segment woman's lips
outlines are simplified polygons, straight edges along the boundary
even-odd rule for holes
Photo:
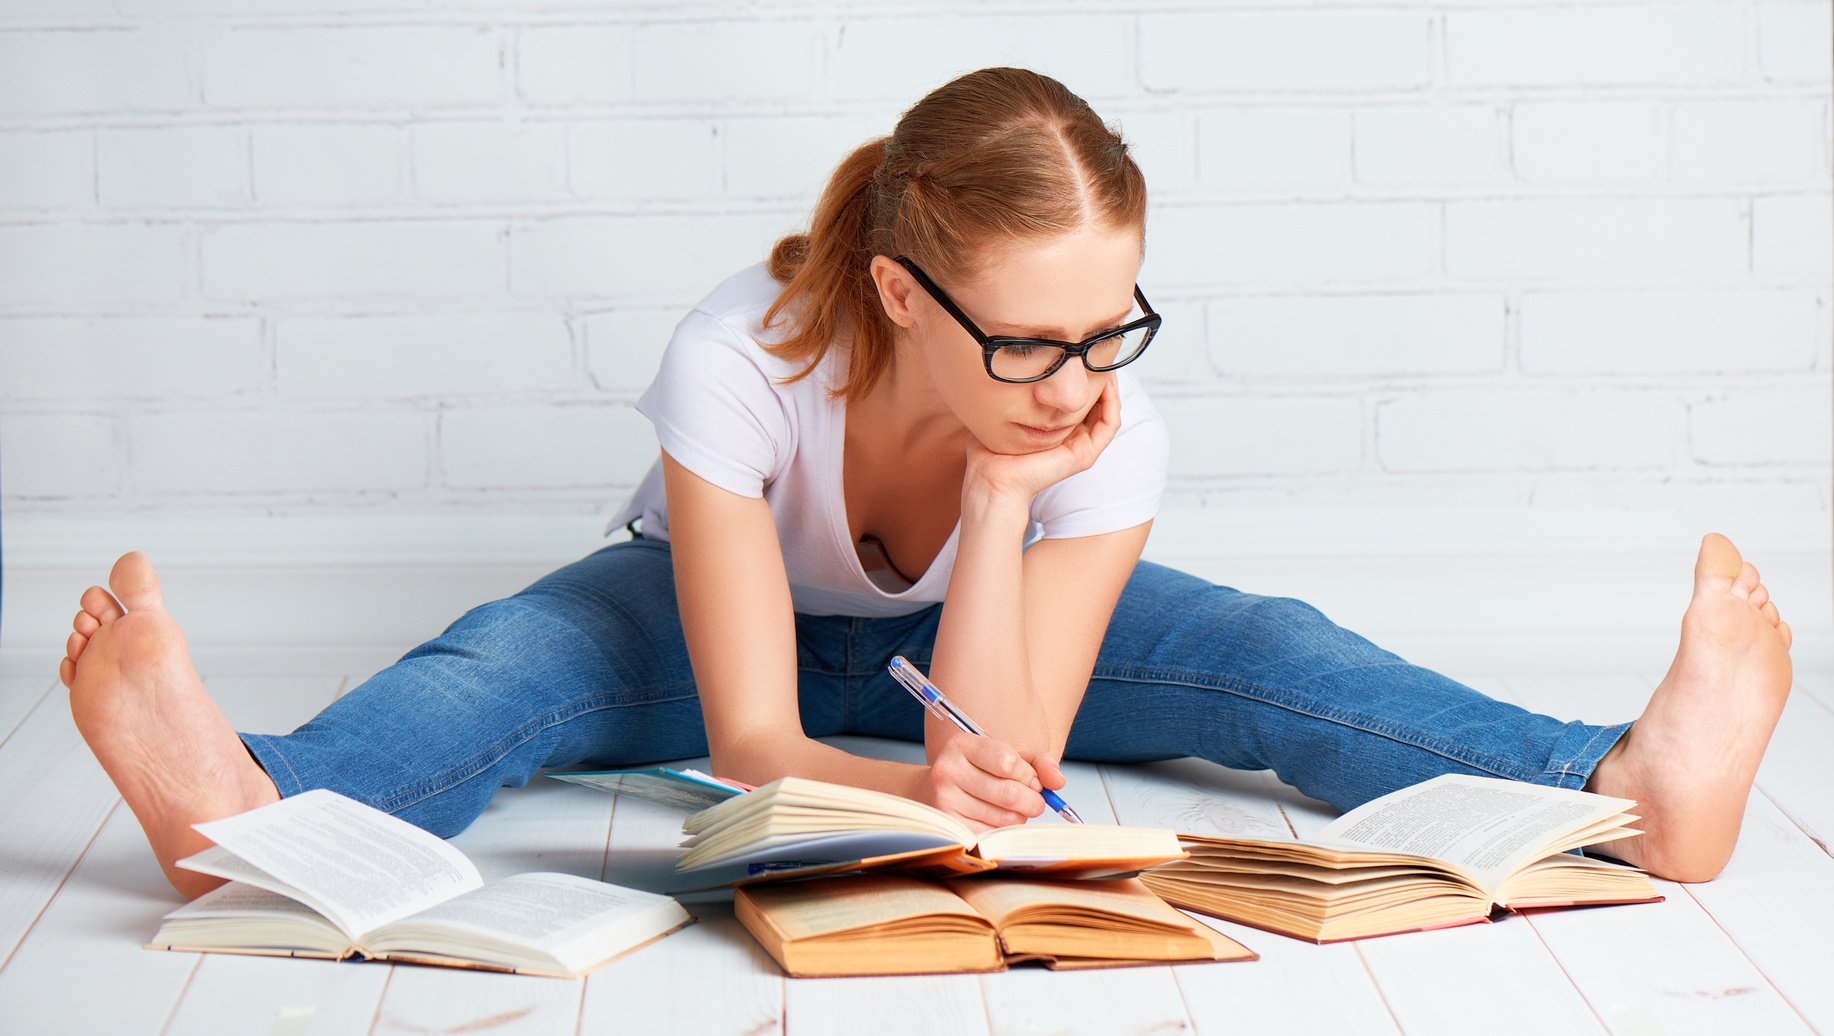
[[[1054,428],[1041,428],[1016,422],[1014,423],[1026,432],[1028,436],[1038,440],[1053,440],[1074,428],[1074,423]]]

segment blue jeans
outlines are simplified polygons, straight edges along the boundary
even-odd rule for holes
[[[640,538],[611,544],[553,572],[513,596],[477,607],[287,735],[239,735],[284,796],[325,786],[447,837],[467,828],[501,786],[521,786],[541,769],[579,765],[613,768],[708,754],[701,710],[679,622],[668,543]],[[1578,789],[1629,724],[1604,727],[1561,721],[1501,702],[1377,647],[1297,599],[1248,594],[1142,560],[1119,598],[1066,746],[1068,759],[1123,762],[1198,756],[1235,769],[1269,769],[1304,793],[1343,809],[1444,772],[1474,773]],[[928,669],[941,608],[940,604],[904,617],[796,616],[799,712],[810,737],[846,733],[921,741],[923,711],[884,669],[894,653]]]

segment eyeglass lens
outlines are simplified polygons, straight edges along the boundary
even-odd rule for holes
[[[1041,376],[1064,356],[1064,349],[1055,346],[1026,344],[1000,347],[994,351],[991,362],[992,372],[996,377],[1010,379],[1029,379]],[[1109,336],[1093,344],[1084,355],[1085,361],[1092,370],[1101,370],[1116,367],[1131,361],[1145,346],[1152,330],[1149,326]]]

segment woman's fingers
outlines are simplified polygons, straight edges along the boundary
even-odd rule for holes
[[[955,814],[971,824],[987,828],[1010,826],[1023,823],[1028,819],[1026,815],[996,806],[958,787],[950,799],[940,804],[945,810]]]
[[[1029,761],[1043,786],[1054,790],[1062,788],[1067,781],[1056,760],[1047,755],[1041,754],[1030,759]]]
[[[972,817],[995,826],[1020,823],[1043,812],[1044,805],[1038,790],[1039,782],[1030,765],[1008,745],[991,738],[963,735],[938,759],[935,768],[942,778],[941,785],[963,796],[952,808],[965,817]]]
[[[967,735],[956,739],[961,743],[963,755],[980,770],[992,776],[1018,782],[1034,788],[1038,785],[1037,776],[1031,765],[1010,745],[991,737]]]

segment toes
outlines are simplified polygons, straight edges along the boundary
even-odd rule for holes
[[[1765,617],[1770,622],[1775,626],[1780,620],[1780,616],[1774,602],[1766,602],[1759,610]]]
[[[121,617],[123,611],[112,595],[100,586],[91,586],[83,595],[80,602],[84,611],[88,612],[101,622],[107,622]]]
[[[1780,621],[1777,626],[1778,631],[1786,650],[1790,647],[1793,641],[1793,634],[1788,623]]]
[[[1760,583],[1751,592],[1749,598],[1750,602],[1755,606],[1761,606],[1769,600],[1769,592],[1766,586]]]
[[[100,621],[86,610],[79,610],[73,620],[73,629],[86,637],[92,636],[101,625]]]
[[[1703,538],[1695,570],[1695,578],[1734,579],[1740,573],[1742,558],[1735,546],[1723,535],[1715,532],[1706,534]]]
[[[1759,584],[1757,572],[1754,566],[1747,562],[1742,565],[1737,577],[1733,580],[1732,591],[1736,596],[1747,597]]]
[[[116,562],[109,576],[109,585],[118,600],[129,611],[144,609],[162,610],[164,606],[161,592],[151,562],[142,552],[132,551],[125,554]]]
[[[80,658],[88,639],[85,635],[77,632],[72,632],[67,640],[66,655],[73,660]]]
[[[69,657],[65,657],[60,661],[59,672],[60,680],[66,688],[71,688],[76,667],[74,662]]]

